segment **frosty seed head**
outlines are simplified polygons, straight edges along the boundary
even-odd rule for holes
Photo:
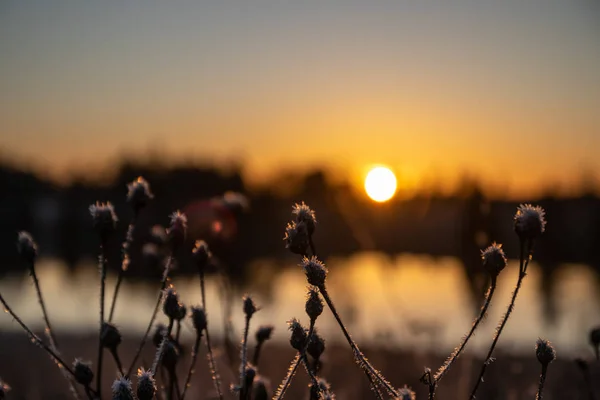
[[[90,365],[90,363],[84,362],[80,359],[75,359],[73,365],[73,369],[75,380],[80,384],[84,386],[89,386],[92,382],[94,375]]]
[[[521,239],[534,239],[540,236],[545,230],[546,225],[545,212],[540,206],[533,206],[530,204],[521,204],[517,209],[517,211],[514,217],[514,227],[515,231]]]
[[[202,240],[197,240],[194,247],[192,251],[192,256],[193,260],[197,267],[199,271],[203,272],[205,271],[211,257],[211,253],[208,246],[206,242]]]
[[[31,265],[35,262],[37,255],[37,245],[34,240],[32,236],[28,232],[24,231],[20,231],[18,234],[17,244],[17,248],[19,253],[24,261]]]
[[[90,206],[89,210],[93,220],[93,226],[103,241],[107,239],[115,230],[118,219],[115,213],[113,205],[109,202],[104,203],[100,202],[97,202]]]
[[[271,391],[270,386],[270,382],[265,377],[259,376],[254,379],[253,384],[253,397],[251,397],[255,400],[266,400],[270,399],[270,393]]]
[[[271,338],[272,333],[274,329],[274,326],[270,325],[261,325],[257,330],[255,336],[256,337],[256,341],[262,343]]]
[[[179,357],[179,351],[176,344],[173,340],[167,340],[164,346],[162,358],[161,362],[164,367],[169,371],[174,371]]]
[[[309,245],[309,240],[308,231],[305,222],[295,222],[293,221],[287,224],[285,231],[284,239],[286,248],[295,254],[306,255]]]
[[[175,320],[179,321],[183,320],[186,316],[187,314],[187,307],[182,303],[180,303],[177,313]]]
[[[539,338],[536,343],[536,355],[538,360],[542,365],[546,366],[550,363],[556,359],[556,353],[550,341],[543,339]]]
[[[405,385],[403,386],[405,387],[398,389],[398,395],[397,399],[400,400],[416,400],[416,396],[415,392]]]
[[[166,334],[168,329],[167,328],[164,324],[160,323],[159,323],[155,325],[155,328],[154,333],[152,337],[152,341],[155,346],[155,347],[159,347],[162,342],[164,337]]]
[[[292,347],[298,351],[303,351],[307,338],[307,334],[304,328],[297,319],[293,318],[295,319],[288,321],[289,330],[291,331],[290,343]]]
[[[205,312],[203,308],[199,306],[191,306],[191,317],[193,325],[197,335],[202,336],[203,331],[207,330],[207,317]]]
[[[248,319],[252,317],[252,316],[258,309],[255,303],[252,298],[248,295],[245,295],[243,299],[243,311],[245,315]]]
[[[159,225],[155,225],[151,228],[147,242],[152,243],[162,249],[166,246],[168,242],[168,238],[167,233],[165,227]]]
[[[307,348],[307,353],[316,360],[319,360],[321,356],[325,350],[325,341],[318,333],[315,327],[313,333],[309,340]]]
[[[181,304],[180,305],[179,297],[176,291],[173,286],[169,286],[169,287],[165,289],[164,295],[163,306],[163,311],[166,316],[170,319],[175,320],[179,317]]]
[[[309,237],[313,235],[317,222],[316,218],[315,213],[309,206],[303,202],[300,204],[297,203],[293,205],[292,213],[295,217],[297,223],[302,222],[307,225],[306,226]]]
[[[481,256],[483,265],[485,270],[494,278],[498,276],[501,271],[505,268],[507,264],[507,260],[501,244],[498,244],[494,242],[494,243],[485,249],[481,251]]]
[[[327,269],[323,263],[314,256],[310,258],[304,257],[300,265],[304,270],[309,284],[320,288],[324,286],[327,275]]]
[[[167,234],[168,240],[171,245],[172,250],[176,249],[183,244],[186,238],[187,232],[187,216],[179,211],[176,211],[170,215],[170,225],[167,230]]]
[[[138,381],[137,386],[137,394],[138,400],[152,400],[156,393],[156,382],[154,376],[151,371],[140,368],[137,373],[137,377]]]
[[[144,178],[140,176],[135,180],[127,185],[128,192],[126,197],[127,201],[131,206],[133,208],[134,212],[138,212],[148,204],[154,197],[151,191],[148,182]]]
[[[133,400],[135,399],[130,380],[124,377],[120,377],[113,382],[112,387],[112,400]]]
[[[311,321],[315,321],[322,313],[324,308],[324,305],[320,297],[319,292],[317,288],[311,285],[308,290],[307,297],[305,305],[305,310]]]
[[[247,211],[250,207],[250,203],[247,196],[239,192],[228,191],[223,195],[222,200],[223,205],[232,211],[239,213]]]
[[[4,381],[0,379],[0,400],[4,400],[5,399],[6,395],[10,390],[11,389],[9,385],[4,382]]]
[[[109,322],[104,322],[102,326],[101,335],[101,342],[103,347],[110,349],[116,349],[122,341],[122,337],[117,327]]]

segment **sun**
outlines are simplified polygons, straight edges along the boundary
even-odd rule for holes
[[[393,172],[388,167],[375,167],[369,171],[366,177],[364,186],[367,194],[371,199],[377,202],[384,202],[390,200],[395,194],[397,186],[397,181]]]

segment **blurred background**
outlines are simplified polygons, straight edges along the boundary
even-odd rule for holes
[[[487,319],[467,350],[467,360],[476,360],[487,347],[517,278],[518,240],[511,227],[517,204],[533,202],[545,208],[549,223],[499,348],[514,360],[533,359],[533,346],[538,335],[550,339],[566,362],[577,357],[589,358],[588,330],[600,323],[600,112],[600,2],[593,0],[419,1],[263,1],[101,2],[8,0],[0,2],[0,291],[29,325],[41,331],[43,326],[33,286],[16,250],[17,231],[30,230],[40,246],[38,273],[56,331],[82,343],[97,330],[98,246],[87,207],[97,200],[113,202],[120,221],[109,252],[109,294],[120,266],[121,244],[133,214],[125,201],[126,184],[141,175],[149,181],[155,198],[136,223],[131,258],[115,320],[123,332],[135,337],[144,332],[157,291],[160,270],[146,267],[141,256],[142,245],[155,239],[175,209],[188,214],[189,242],[179,255],[173,281],[186,304],[200,302],[199,280],[189,255],[194,239],[207,239],[215,255],[215,272],[209,276],[209,308],[217,338],[225,334],[230,316],[236,336],[243,320],[239,298],[249,292],[263,308],[255,322],[275,324],[275,344],[287,349],[286,320],[304,316],[305,281],[296,256],[286,251],[282,238],[294,203],[304,201],[317,212],[316,248],[330,269],[330,290],[356,341],[379,353],[381,362],[398,351],[408,357],[405,376],[399,373],[392,382],[416,385],[424,364],[435,368],[469,328],[488,284],[480,264],[480,250],[495,241],[502,243],[511,263],[500,277],[498,292]],[[0,358],[16,362],[22,354],[38,354],[7,315],[0,318],[0,335],[13,344],[0,346]],[[343,339],[332,318],[325,314],[318,328],[334,344]],[[513,396],[497,390],[485,398],[515,398],[535,387],[536,371]],[[23,391],[27,384],[3,362],[0,374]],[[509,367],[517,375],[525,368],[517,361]],[[231,207],[241,197],[244,207]],[[26,399],[42,395],[28,392]]]

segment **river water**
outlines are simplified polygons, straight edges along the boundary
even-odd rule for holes
[[[351,333],[358,342],[384,347],[410,348],[416,351],[449,352],[469,328],[476,312],[460,260],[405,254],[391,257],[378,253],[358,253],[353,256],[329,259],[328,289]],[[500,347],[507,352],[530,352],[539,336],[550,339],[563,355],[582,356],[589,354],[587,339],[589,329],[600,324],[599,289],[592,270],[584,265],[564,265],[558,270],[554,295],[556,318],[552,323],[545,318],[539,266],[533,261],[510,320],[500,341]],[[38,274],[50,315],[56,330],[76,332],[88,332],[96,329],[98,322],[98,273],[91,261],[71,276],[59,260],[43,259],[38,264]],[[271,324],[275,326],[275,340],[287,340],[286,321],[293,317],[308,323],[304,310],[306,281],[300,267],[262,259],[250,266],[252,279],[244,290],[252,295],[261,308],[252,321],[252,325]],[[144,331],[157,296],[158,283],[124,281],[114,322],[126,333]],[[481,352],[489,346],[495,327],[505,310],[518,274],[518,261],[512,260],[500,276],[496,293],[487,317],[469,346],[469,351]],[[0,291],[26,323],[37,329],[42,329],[41,315],[31,280],[13,276],[4,278],[0,283]],[[222,288],[216,277],[207,281],[207,297],[210,329],[216,334],[222,333]],[[185,304],[200,303],[199,279],[195,277],[176,277],[172,281]],[[326,340],[344,340],[329,312],[325,311],[316,324]],[[233,320],[236,331],[240,332],[242,320],[241,293],[235,294]],[[18,326],[6,314],[0,317],[0,330],[19,330]],[[107,308],[114,286],[114,276],[109,274],[107,286]],[[183,330],[192,334],[189,327]]]

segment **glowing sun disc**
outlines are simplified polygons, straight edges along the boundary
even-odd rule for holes
[[[368,196],[373,200],[377,202],[384,202],[392,198],[396,192],[397,182],[395,175],[389,168],[383,167],[375,167],[369,171],[365,180],[365,189]]]

